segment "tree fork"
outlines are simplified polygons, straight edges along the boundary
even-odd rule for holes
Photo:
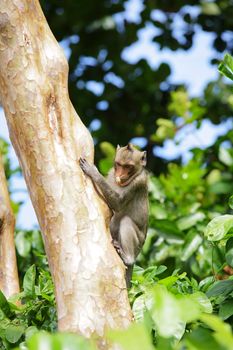
[[[77,115],[69,99],[67,85],[68,66],[62,50],[51,33],[37,0],[2,0],[0,10],[0,92],[12,143],[19,159],[35,211],[41,228],[46,251],[55,287],[59,329],[77,332],[89,337],[93,333],[103,336],[106,328],[126,328],[130,323],[132,317],[124,277],[125,273],[123,264],[112,246],[107,217],[108,211],[104,202],[98,196],[90,180],[84,176],[77,162],[81,156],[92,162],[94,156],[93,142],[89,133]]]
[[[4,167],[1,154],[0,155],[0,289],[4,294],[8,298],[14,294],[19,293],[19,283],[17,266],[15,250],[14,238],[15,218],[11,207],[9,194],[8,192],[7,181],[5,176]]]

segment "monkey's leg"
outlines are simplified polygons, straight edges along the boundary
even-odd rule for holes
[[[130,217],[126,216],[124,216],[121,220],[120,222],[118,236],[118,240],[120,244],[122,252],[122,258],[125,264],[128,265],[133,265],[140,250],[139,231],[137,227]]]
[[[121,251],[122,251],[120,243],[118,239],[119,227],[121,219],[117,217],[117,213],[116,215],[115,213],[111,219],[110,224],[110,230],[112,238],[112,243],[118,254],[121,256]]]
[[[132,275],[133,267],[134,264],[137,256],[140,251],[141,245],[139,238],[140,236],[140,232],[138,228],[134,222],[132,221],[130,217],[126,216],[125,216],[121,219],[120,223],[119,228],[118,238],[121,249],[119,253],[123,261],[127,268],[126,271],[126,277],[127,287],[130,287],[130,283]]]

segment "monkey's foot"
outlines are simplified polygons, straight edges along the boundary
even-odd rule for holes
[[[112,240],[112,243],[118,254],[121,256],[122,252],[123,252],[119,242],[116,240]]]

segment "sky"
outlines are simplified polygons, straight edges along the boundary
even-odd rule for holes
[[[142,58],[146,58],[152,67],[156,67],[163,62],[167,62],[172,68],[172,73],[170,78],[170,82],[177,83],[185,83],[188,89],[190,96],[200,96],[207,82],[216,79],[218,75],[217,68],[209,64],[212,54],[211,44],[213,37],[211,33],[204,33],[199,30],[195,37],[193,47],[188,51],[179,50],[175,52],[168,49],[160,50],[156,44],[152,44],[151,39],[156,29],[148,23],[145,29],[139,30],[139,39],[137,43],[134,43],[123,51],[123,58],[129,62],[133,63]],[[198,132],[192,125],[182,129],[175,141],[179,140],[179,144],[171,140],[167,140],[162,147],[156,147],[154,153],[158,156],[171,160],[176,158],[181,155],[185,163],[190,157],[190,149],[197,146],[202,148],[210,146],[218,136],[225,134],[228,129],[232,128],[232,119],[218,126],[213,126],[209,120],[205,120]],[[17,227],[24,229],[38,228],[37,220],[30,200],[27,192],[25,183],[22,177],[14,177],[11,185],[14,190],[12,199],[18,201],[23,201],[17,221]],[[131,0],[127,2],[125,16],[133,21],[137,21],[140,8],[140,0]],[[0,109],[0,136],[10,142],[6,123],[2,109]],[[18,162],[16,156],[12,147],[10,148],[10,156],[13,166],[17,166]],[[69,57],[69,50],[64,42],[61,44],[67,57]],[[143,138],[131,140],[143,146]],[[154,17],[161,17],[162,13],[158,11],[154,13]],[[180,23],[178,17],[176,30],[179,32]],[[121,18],[116,18],[116,21],[121,21]]]

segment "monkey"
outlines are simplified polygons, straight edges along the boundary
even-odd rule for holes
[[[113,213],[110,223],[110,230],[114,247],[126,266],[126,279],[127,289],[131,284],[133,266],[146,238],[148,219],[148,175],[145,169],[146,163],[146,152],[137,150],[130,142],[128,145],[123,147],[117,146],[114,163],[114,167],[110,170],[107,178],[103,177],[95,166],[88,163],[86,159],[80,158],[79,163],[84,173],[91,178],[92,182],[100,189],[106,202]]]

